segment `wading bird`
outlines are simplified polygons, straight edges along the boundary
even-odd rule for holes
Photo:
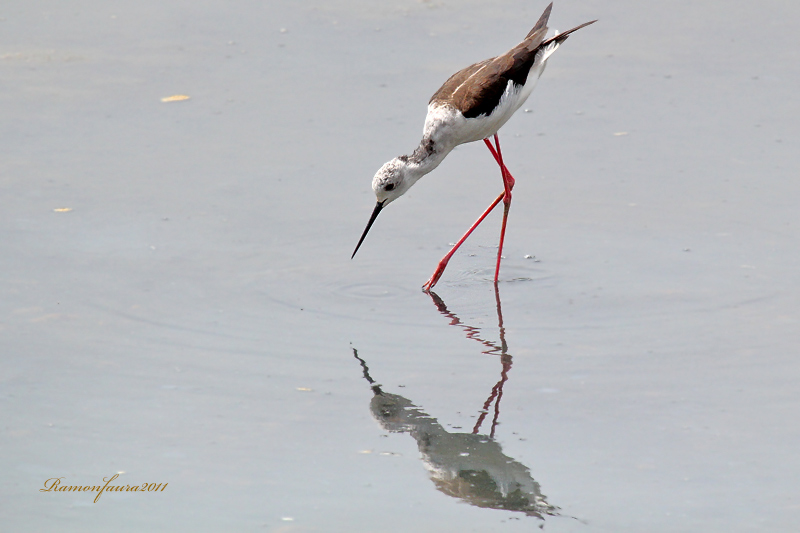
[[[453,254],[472,232],[500,202],[505,204],[494,281],[498,281],[504,238],[512,191],[515,181],[503,162],[497,132],[527,99],[541,75],[550,56],[571,33],[594,22],[585,23],[545,40],[547,25],[552,6],[552,2],[522,42],[504,54],[471,65],[451,76],[430,99],[421,143],[412,154],[396,157],[382,166],[373,178],[372,187],[377,199],[376,205],[351,258],[355,255],[381,210],[401,196],[423,176],[436,168],[454,147],[465,143],[483,140],[501,169],[504,190],[442,259],[430,279],[422,286],[427,292],[437,283]],[[493,136],[495,145],[489,140]]]

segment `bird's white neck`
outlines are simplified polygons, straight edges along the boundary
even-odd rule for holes
[[[401,159],[405,159],[409,172],[409,178],[415,182],[423,176],[429,173],[435,169],[449,153],[453,147],[445,145],[442,143],[435,143],[432,139],[425,137],[411,155],[407,156],[401,156]]]

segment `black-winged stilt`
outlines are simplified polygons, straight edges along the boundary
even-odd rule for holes
[[[498,281],[506,224],[511,201],[511,193],[515,180],[504,164],[497,132],[527,99],[543,71],[549,57],[571,33],[594,22],[585,23],[545,40],[547,25],[552,6],[552,2],[522,42],[504,54],[474,64],[461,70],[449,78],[430,99],[421,143],[412,154],[396,157],[382,166],[373,178],[372,186],[377,198],[377,202],[367,225],[353,253],[354,257],[381,210],[387,205],[401,196],[424,175],[435,169],[454,147],[464,143],[483,140],[501,169],[504,190],[442,259],[431,277],[422,287],[427,291],[435,285],[443,273],[450,258],[471,233],[500,202],[505,202],[494,281]],[[489,140],[494,136],[494,146]]]

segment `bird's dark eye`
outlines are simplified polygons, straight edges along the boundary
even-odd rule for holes
[[[395,184],[393,183],[389,183],[384,186],[385,191],[391,191],[395,188]]]

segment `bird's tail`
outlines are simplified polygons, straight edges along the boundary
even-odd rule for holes
[[[587,22],[573,28],[562,33],[558,33],[552,37],[544,41],[537,47],[537,51],[542,51],[542,56],[541,61],[546,61],[549,56],[553,54],[558,47],[567,39],[570,34],[584,27],[594,23],[596,20]]]

